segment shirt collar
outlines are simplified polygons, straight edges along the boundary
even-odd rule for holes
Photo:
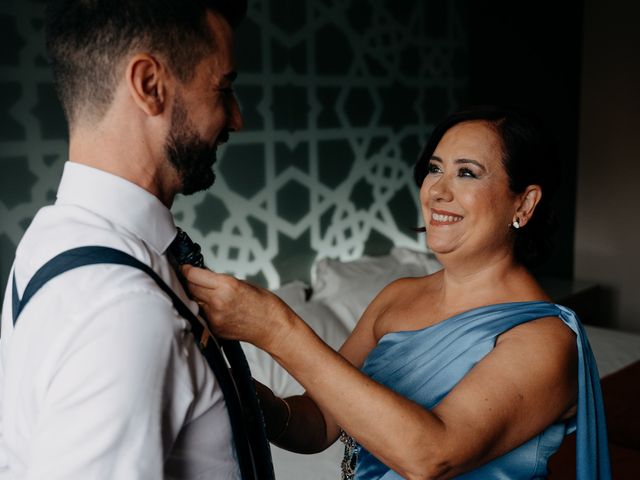
[[[83,207],[125,228],[144,241],[162,255],[178,233],[170,210],[155,196],[134,183],[112,174],[86,165],[67,161],[65,165],[57,196],[56,204],[69,204]]]

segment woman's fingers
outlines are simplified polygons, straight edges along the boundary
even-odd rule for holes
[[[199,268],[187,264],[180,267],[182,274],[189,283],[208,288],[216,288],[218,277],[223,276],[205,268]]]
[[[227,298],[233,294],[232,288],[235,279],[228,275],[216,273],[206,269],[186,265],[181,267],[182,273],[187,282],[189,291],[196,301],[203,302],[210,302],[216,299],[219,301]]]
[[[189,292],[193,298],[195,300],[199,303],[204,303],[213,295],[214,287],[209,288],[200,286],[196,284],[189,282],[187,286]]]
[[[187,287],[194,300],[206,309],[227,315],[235,316],[239,313],[238,311],[243,304],[240,300],[247,300],[246,296],[254,293],[249,285],[228,275],[216,273],[205,269],[189,266],[182,266],[182,272],[187,282]]]
[[[278,297],[263,289],[252,285],[228,275],[212,272],[208,270],[190,266],[182,266],[182,273],[187,282],[187,287],[192,297],[200,306],[207,315],[209,325],[215,333],[223,337],[247,341],[259,346],[268,344],[273,337],[277,337],[281,328],[287,326],[288,316],[287,308]]]

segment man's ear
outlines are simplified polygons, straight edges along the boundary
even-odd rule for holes
[[[132,57],[127,65],[126,74],[127,85],[130,93],[134,101],[147,115],[152,116],[158,115],[162,113],[166,107],[168,82],[169,82],[167,69],[163,63],[150,54],[140,53]]]
[[[535,209],[542,197],[542,190],[540,186],[536,185],[529,185],[520,196],[520,203],[516,214],[519,219],[519,223],[521,227],[525,225],[532,216]]]

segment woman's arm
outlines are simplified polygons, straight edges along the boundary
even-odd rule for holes
[[[267,292],[227,276],[189,268],[185,273],[193,294],[201,300],[215,331],[223,336],[249,341],[269,353],[302,384],[321,410],[390,468],[408,479],[447,478],[477,467],[523,443],[562,416],[575,401],[576,365],[575,336],[556,318],[541,319],[515,328],[500,338],[495,347],[447,396],[437,407],[430,411],[370,379],[356,368],[364,350],[347,342],[342,350],[354,356],[353,363],[331,349],[281,301]]]
[[[265,418],[267,437],[273,443],[285,449],[298,453],[310,454],[322,451],[332,444],[336,440],[327,438],[326,422],[323,414],[312,399],[305,395],[298,395],[285,398],[278,397],[266,386],[256,381],[256,389]]]
[[[267,430],[267,435],[270,441],[287,450],[299,453],[316,453],[324,450],[334,443],[340,435],[341,428],[330,413],[326,410],[321,409],[309,394],[300,395],[283,398],[277,396],[266,386],[256,381],[256,388],[264,414]],[[384,304],[384,289],[382,294],[378,295],[366,309],[356,326],[340,349],[340,354],[357,368],[361,366],[367,355],[376,343],[373,328],[381,304]]]

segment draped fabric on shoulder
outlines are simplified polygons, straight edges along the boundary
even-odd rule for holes
[[[577,479],[610,479],[610,472],[605,421],[598,372],[586,335],[574,312],[564,307],[546,302],[518,302],[494,305],[473,309],[421,330],[396,332],[385,335],[369,355],[362,369],[371,378],[429,409],[435,407],[476,364],[495,347],[496,336],[518,325],[539,318],[553,316],[561,318],[576,334],[579,360],[579,392],[577,415],[569,421],[553,424],[537,436],[508,453],[471,472],[458,477],[466,479],[530,479],[547,477],[547,460],[559,447],[565,435],[577,429]],[[396,479],[402,478],[363,448],[359,447],[355,480]]]

